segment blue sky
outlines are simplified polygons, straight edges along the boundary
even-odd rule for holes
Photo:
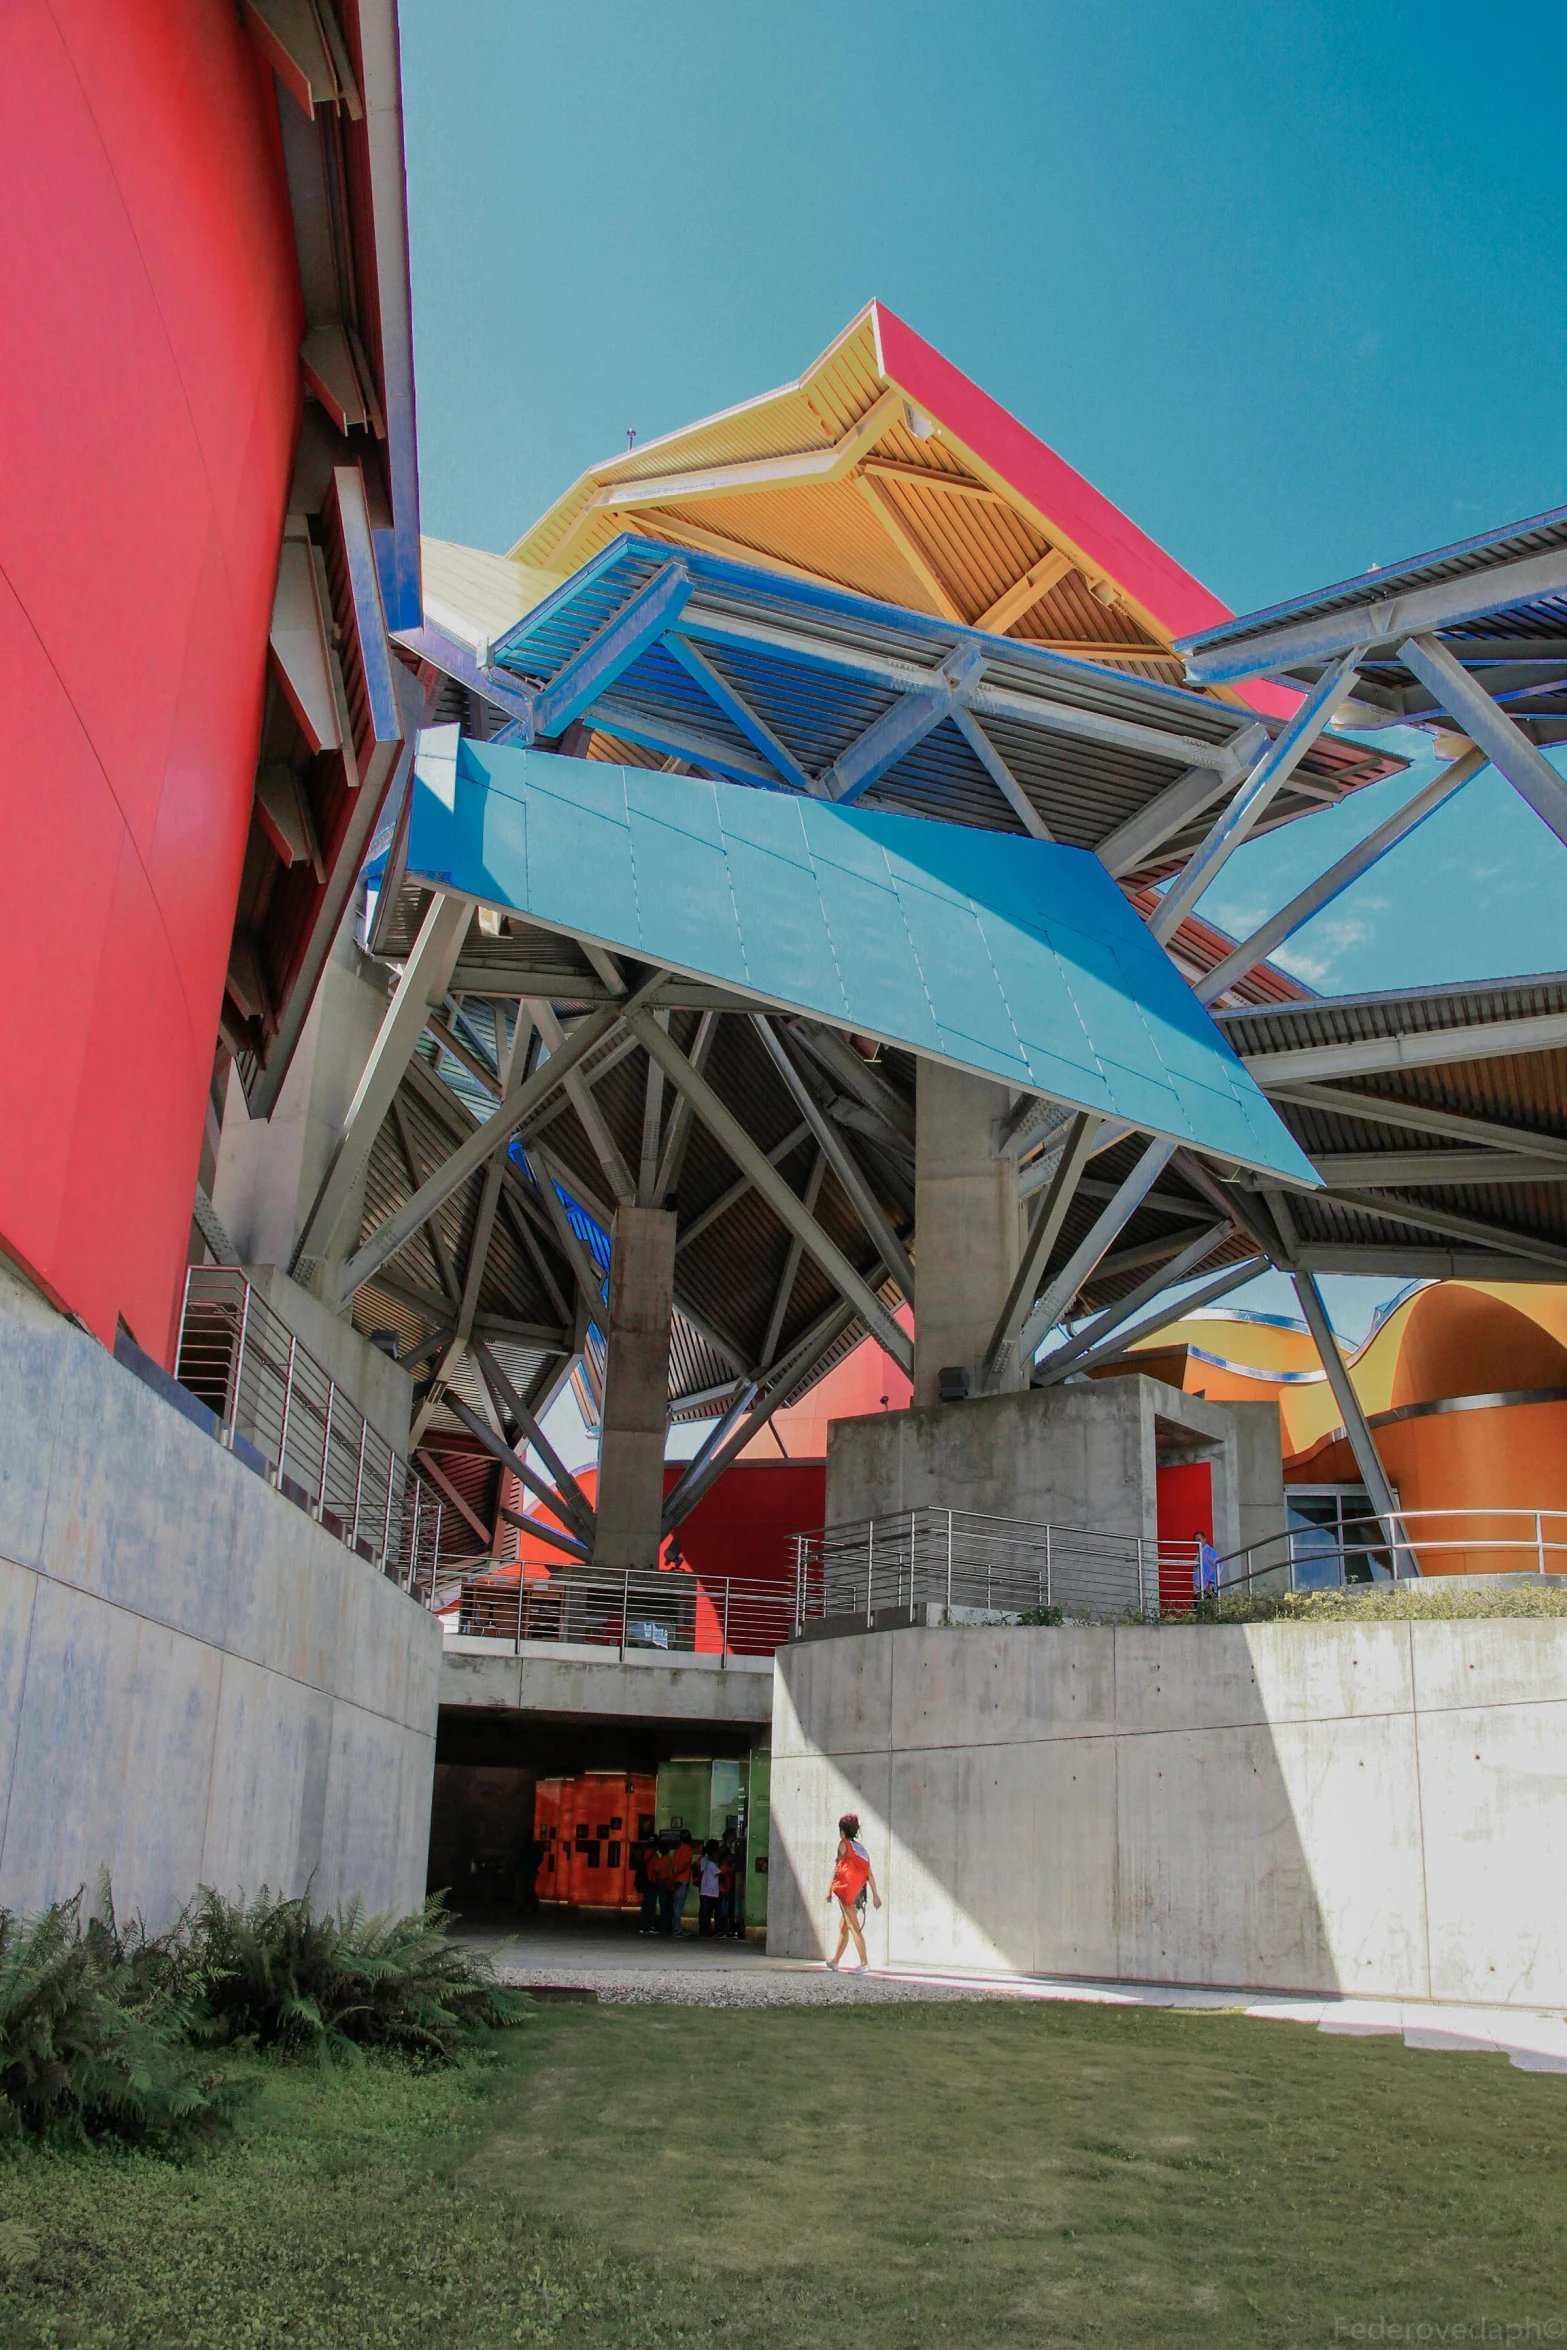
[[[1186,0],[974,0],[745,4],[401,0],[424,522],[431,533],[502,549],[591,461],[796,375],[871,294],[886,300],[1239,610],[1567,501],[1567,153],[1548,94],[1567,81],[1567,13],[1558,0],[1514,0],[1496,20],[1444,0]],[[1567,966],[1567,850],[1488,772],[1293,943],[1293,967],[1330,992]],[[1244,930],[1414,789],[1419,773],[1237,855],[1202,910]]]

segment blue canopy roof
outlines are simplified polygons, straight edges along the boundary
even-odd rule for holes
[[[1255,727],[1276,733],[1279,720],[1099,664],[780,573],[633,536],[620,536],[475,657],[429,626],[400,640],[491,703],[490,737],[526,747],[583,726],[601,737],[600,755],[638,749],[728,780],[1102,850],[1193,768],[1237,779],[1255,753]],[[1349,738],[1322,735],[1268,808],[1268,826],[1311,812],[1402,764]],[[1205,833],[1211,812],[1203,800],[1158,827],[1155,846],[1111,857],[1116,874],[1146,881],[1177,867]]]
[[[476,742],[447,727],[423,734],[415,763],[408,849],[409,875],[608,948],[1001,1080],[1306,1185],[1318,1180],[1298,1146],[1098,861],[1085,851],[716,782]]]

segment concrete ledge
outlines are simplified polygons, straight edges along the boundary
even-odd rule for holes
[[[772,1678],[772,1656],[721,1655],[704,1652],[677,1652],[631,1647],[623,1653],[613,1644],[544,1640],[515,1642],[484,1635],[447,1635],[444,1646],[445,1655],[488,1656],[500,1655],[527,1660],[599,1664],[610,1662],[633,1669],[755,1673]]]
[[[439,1697],[442,1707],[761,1725],[772,1719],[774,1662],[769,1658],[720,1658],[631,1651],[623,1661],[616,1650],[548,1642],[524,1643],[520,1652],[512,1645],[478,1639],[449,1641],[441,1659]]]

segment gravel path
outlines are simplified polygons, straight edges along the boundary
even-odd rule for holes
[[[502,1965],[496,1970],[501,1981],[524,1989],[534,1987],[592,1990],[601,2004],[668,2003],[727,2008],[924,2001],[970,2001],[997,1995],[980,1990],[916,1983],[854,1973],[840,1975],[823,1968],[774,1968],[762,1962],[749,1966],[710,1969],[640,1967],[634,1970]]]

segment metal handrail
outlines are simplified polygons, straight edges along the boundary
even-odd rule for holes
[[[543,1576],[525,1576],[514,1565],[497,1571],[495,1562],[484,1561],[439,1585],[430,1604],[442,1616],[454,1616],[457,1636],[505,1641],[518,1651],[526,1643],[544,1642],[610,1649],[623,1661],[630,1651],[652,1659],[709,1656],[722,1664],[732,1657],[767,1657],[795,1636],[804,1612],[819,1612],[795,1572],[783,1579],[712,1577],[685,1568],[619,1569],[560,1564]]]
[[[1151,1615],[1157,1611],[1160,1577],[1192,1580],[1197,1564],[1196,1542],[1158,1544],[1138,1537],[931,1506],[831,1526],[793,1538],[798,1572],[820,1583],[822,1615],[872,1621],[883,1610],[934,1606],[970,1617],[1016,1617],[1055,1608],[1070,1616]]]
[[[1288,1591],[1334,1588],[1386,1578],[1405,1579],[1448,1572],[1567,1574],[1567,1511],[1500,1505],[1490,1507],[1374,1513],[1368,1508],[1348,1523],[1367,1530],[1366,1540],[1323,1540],[1329,1529],[1288,1528],[1218,1559],[1211,1588],[1222,1596],[1281,1576]],[[1258,1555],[1270,1552],[1279,1554],[1258,1565]]]
[[[176,1350],[176,1378],[215,1415],[219,1441],[245,1458],[325,1528],[415,1596],[428,1602],[436,1589],[444,1500],[374,1428],[238,1268],[194,1265],[188,1271]]]

